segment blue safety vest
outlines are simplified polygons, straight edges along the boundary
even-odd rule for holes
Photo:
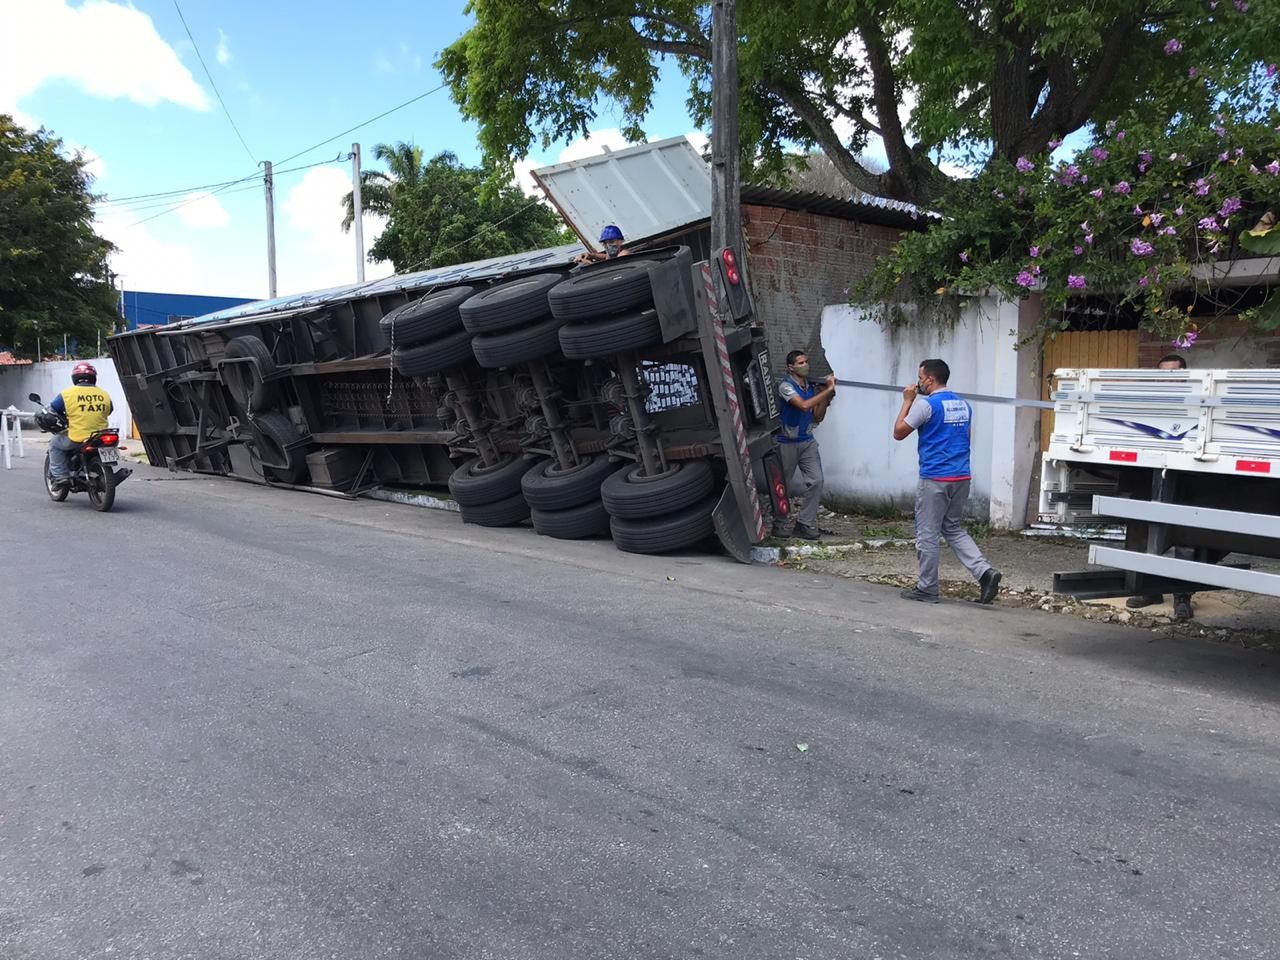
[[[814,417],[812,411],[803,411],[794,407],[780,390],[782,404],[780,416],[781,430],[777,439],[779,443],[800,443],[812,440],[810,430]],[[799,397],[803,400],[811,399],[819,387],[808,380],[803,384],[799,383],[789,376],[783,383],[788,383],[794,387]]]
[[[970,430],[972,410],[970,404],[949,390],[923,397],[931,409],[931,418],[918,429],[920,478],[944,481],[958,481],[971,479],[970,462]]]

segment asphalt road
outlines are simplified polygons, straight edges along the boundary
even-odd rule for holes
[[[349,958],[734,958],[1276,958],[1280,949],[1280,678],[1265,655],[1012,609],[907,604],[892,589],[696,556],[662,559],[626,556],[605,543],[559,543],[517,531],[465,528],[455,515],[372,502],[356,503],[143,469],[122,487],[116,513],[95,515],[81,495],[59,506],[45,499],[34,459],[0,473],[0,951],[3,960]]]

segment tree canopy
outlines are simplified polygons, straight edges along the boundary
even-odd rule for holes
[[[93,232],[91,180],[81,156],[65,157],[62,141],[43,129],[33,132],[17,125],[11,116],[0,113],[0,344],[7,344],[19,355],[35,356],[39,339],[46,347],[67,338],[89,344],[101,333],[110,331],[117,317],[115,292],[108,279],[107,257],[114,247]]]
[[[785,177],[788,151],[819,147],[854,189],[922,204],[932,204],[950,185],[944,161],[962,159],[972,168],[1043,152],[1050,141],[1139,112],[1154,126],[1205,119],[1246,82],[1280,36],[1280,4],[1217,0],[831,0],[740,0],[738,5],[741,132],[744,165],[758,177]],[[710,3],[693,0],[469,0],[475,25],[442,53],[438,62],[464,115],[478,122],[487,162],[505,170],[534,145],[584,135],[605,109],[619,108],[627,134],[638,140],[653,102],[661,59],[672,58],[688,80],[690,119],[701,127],[710,122]],[[879,173],[859,159],[873,138],[881,139],[890,166]],[[1204,81],[1190,89],[1184,84],[1188,63],[1197,64]],[[1186,56],[1169,57],[1171,43]]]
[[[571,241],[556,214],[546,206],[525,196],[515,185],[493,188],[492,170],[463,165],[454,154],[445,151],[425,161],[420,147],[402,142],[394,145],[376,144],[372,156],[386,165],[387,171],[369,170],[361,172],[362,203],[365,210],[388,218],[387,226],[367,254],[371,261],[391,261],[398,273],[512,254]],[[343,227],[349,229],[354,219],[352,194],[348,193],[344,200],[346,212]]]

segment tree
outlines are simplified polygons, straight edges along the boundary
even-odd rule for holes
[[[513,184],[496,187],[492,169],[464,166],[453,153],[443,152],[424,163],[421,148],[408,144],[376,144],[373,156],[388,165],[388,171],[362,171],[362,203],[366,210],[388,217],[387,227],[369,250],[370,261],[391,261],[397,272],[444,266],[538,249],[572,241],[556,214],[541,202],[528,198]],[[346,194],[344,229],[349,229],[354,219],[352,194]]]
[[[951,183],[942,161],[959,153],[976,166],[1042,152],[1050,141],[1138,110],[1154,124],[1211,116],[1220,101],[1249,77],[1280,35],[1280,4],[1217,0],[854,0],[837,4],[826,0],[739,0],[742,161],[756,176],[781,177],[788,149],[819,147],[855,190],[930,205]],[[469,0],[475,25],[442,53],[438,62],[463,113],[480,124],[480,139],[488,162],[506,170],[540,137],[544,144],[585,134],[605,103],[619,106],[627,133],[637,140],[654,95],[662,58],[672,58],[689,80],[691,119],[702,127],[709,121],[710,3],[693,0]],[[1177,81],[1187,67],[1164,53],[1173,41],[1215,78],[1184,101]],[[889,168],[878,174],[859,159],[872,136],[882,140]],[[904,122],[899,109],[912,98],[915,106]]]
[[[18,355],[35,356],[38,341],[60,344],[64,336],[84,343],[95,342],[100,333],[109,332],[117,317],[115,292],[108,280],[107,258],[114,246],[93,232],[91,179],[82,156],[65,157],[62,141],[43,129],[32,132],[18,126],[10,115],[0,114],[0,343],[7,343]]]
[[[785,176],[787,185],[795,190],[810,191],[838,197],[858,197],[858,192],[853,190],[848,181],[827,156],[819,151],[811,151],[790,159],[789,168]],[[859,162],[874,172],[884,172],[884,165],[873,157],[862,157]]]

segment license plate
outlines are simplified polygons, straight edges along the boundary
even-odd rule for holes
[[[98,451],[100,462],[107,463],[117,463],[119,459],[118,449],[102,447]]]

